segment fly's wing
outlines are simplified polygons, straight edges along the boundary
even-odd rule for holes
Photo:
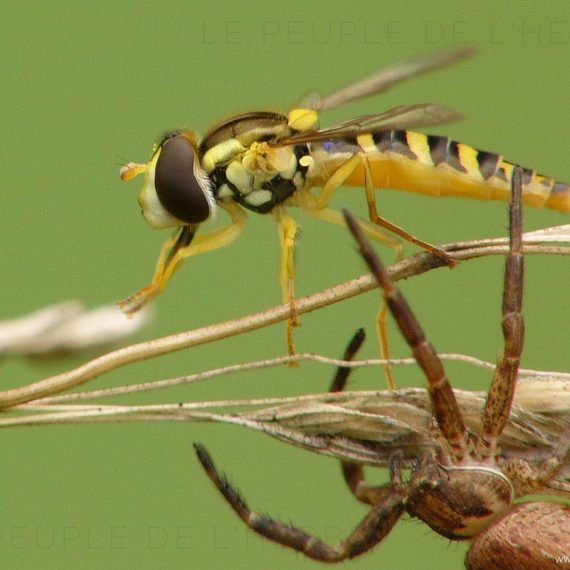
[[[389,130],[398,130],[439,125],[456,121],[462,119],[462,115],[446,107],[431,103],[400,106],[379,114],[365,115],[339,123],[319,130],[299,133],[273,142],[271,146],[279,146],[329,140],[353,136],[363,133],[371,133]]]
[[[454,50],[448,50],[434,54],[412,58],[389,67],[371,76],[339,90],[327,96],[320,98],[312,95],[305,100],[305,108],[310,108],[319,112],[338,107],[347,103],[389,90],[396,85],[407,79],[448,66],[459,61],[472,57],[478,51],[473,47],[464,47]]]

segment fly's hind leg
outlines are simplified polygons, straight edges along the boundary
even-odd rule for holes
[[[361,219],[357,219],[358,223],[365,235],[385,245],[395,251],[397,260],[402,258],[402,243],[396,238],[381,228],[367,221]],[[341,212],[327,208],[320,209],[306,208],[305,213],[313,217],[329,222],[345,226],[346,224]]]
[[[246,214],[238,205],[230,203],[219,205],[228,212],[232,220],[232,224],[228,227],[213,231],[194,237],[198,227],[190,225],[184,226],[166,241],[161,250],[151,283],[117,304],[123,312],[130,316],[134,314],[155,297],[166,287],[174,272],[178,269],[185,258],[226,246],[237,239],[244,229],[247,218]]]
[[[361,156],[362,163],[365,175],[365,186],[369,217],[370,221],[384,228],[408,242],[412,243],[442,259],[445,263],[451,267],[455,266],[457,262],[452,256],[445,251],[435,246],[416,237],[405,230],[382,217],[378,214],[375,196],[373,178],[369,162],[367,156]]]
[[[339,167],[326,181],[322,191],[316,199],[312,208],[307,208],[310,214],[327,219],[321,212],[331,212],[326,209],[336,190],[344,184],[348,178],[360,168],[364,169],[365,186],[369,217],[370,221],[378,227],[387,230],[406,241],[410,242],[443,259],[447,265],[453,266],[457,263],[448,253],[432,245],[417,238],[408,232],[378,215],[374,191],[373,177],[368,159],[365,154],[355,154]],[[389,360],[390,355],[387,328],[387,308],[383,302],[376,318],[381,357]],[[384,367],[387,384],[390,389],[395,389],[395,384],[390,363]],[[394,247],[389,244],[396,251],[397,259],[401,258],[401,245],[398,241],[398,246]],[[385,244],[387,240],[382,240]]]
[[[338,168],[326,181],[320,194],[316,199],[316,209],[325,209],[329,203],[337,189],[343,185],[349,177],[355,173],[360,167],[364,168],[365,178],[365,187],[370,221],[396,235],[408,242],[412,243],[433,254],[439,257],[448,265],[453,266],[458,262],[451,255],[435,246],[417,238],[400,227],[380,216],[377,211],[374,189],[373,177],[368,159],[365,154],[355,154]]]
[[[386,245],[395,251],[398,261],[402,256],[402,246],[401,242],[379,227],[363,220],[356,220],[366,235]],[[383,301],[376,318],[376,328],[379,341],[381,357],[388,360],[390,355],[387,327],[387,309]],[[327,208],[319,210],[307,209],[306,212],[312,216],[330,222],[345,225],[344,219],[339,212]],[[389,363],[384,366],[385,375],[388,388],[392,390],[396,388],[395,382],[390,364]]]
[[[402,256],[402,243],[379,227],[363,220],[356,220],[366,235],[386,245],[395,251],[398,261]],[[390,356],[387,326],[387,308],[383,301],[376,317],[376,328],[379,342],[381,357],[388,360]],[[306,210],[310,215],[329,222],[345,225],[344,219],[340,213],[332,209],[312,210]],[[385,375],[388,388],[392,390],[396,389],[395,382],[390,364],[389,363],[384,366]]]

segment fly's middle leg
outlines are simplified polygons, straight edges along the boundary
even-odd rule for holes
[[[298,229],[297,224],[293,218],[287,214],[283,208],[277,208],[274,214],[279,226],[280,251],[279,274],[283,303],[288,303],[290,308],[290,314],[287,325],[287,341],[288,351],[290,355],[296,354],[296,350],[293,335],[294,328],[299,326],[299,321],[297,307],[295,301],[295,268],[294,257],[295,241]]]

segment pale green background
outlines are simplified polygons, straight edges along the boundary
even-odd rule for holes
[[[90,305],[117,301],[148,282],[165,232],[150,231],[140,216],[136,200],[140,181],[125,185],[118,180],[118,161],[147,161],[152,143],[165,129],[189,125],[202,132],[219,118],[251,108],[284,108],[313,88],[329,91],[404,58],[465,42],[481,46],[475,60],[404,85],[384,96],[331,113],[330,121],[410,103],[436,101],[462,111],[468,119],[438,131],[568,180],[570,18],[566,0],[529,5],[503,1],[476,3],[434,2],[189,2],[4,2],[2,8],[2,198],[1,219],[2,243],[1,318],[13,317],[57,300],[78,297]],[[336,462],[233,427],[182,425],[127,425],[2,430],[0,565],[6,568],[310,568],[316,564],[251,534],[223,502],[197,464],[191,442],[202,441],[254,507],[334,540],[349,531],[366,512],[344,488]],[[244,238],[224,250],[190,260],[155,304],[158,319],[139,339],[160,336],[262,310],[279,302],[276,231],[271,219],[253,215]],[[470,262],[453,271],[439,270],[402,285],[438,349],[494,359],[500,347],[499,309],[503,261],[497,258]],[[562,258],[529,259],[525,303],[527,322],[526,367],[568,369],[568,261]],[[505,205],[462,200],[438,200],[400,193],[378,194],[383,215],[433,243],[505,234]],[[91,384],[96,387],[174,376],[285,352],[283,325],[124,369]],[[301,296],[364,272],[344,229],[299,216],[303,226],[298,255],[298,292]],[[138,398],[146,402],[293,394],[325,390],[333,371],[325,366],[304,365],[298,370],[274,370]],[[461,568],[465,548],[437,536],[421,524],[403,520],[381,547],[349,565],[353,568]],[[355,328],[362,325],[372,330],[378,295],[372,294],[304,317],[297,338],[299,349],[337,355]],[[20,385],[78,364],[79,360],[44,364],[3,361],[2,386]],[[449,366],[455,386],[485,388],[489,375],[465,367]],[[526,228],[569,222],[568,215],[528,210]],[[334,203],[365,213],[362,193],[345,191]],[[383,386],[379,372],[363,371],[354,376],[353,388]],[[397,371],[399,385],[418,385],[423,381],[417,371]],[[409,354],[394,332],[394,356]],[[362,355],[375,356],[375,342],[370,339]]]

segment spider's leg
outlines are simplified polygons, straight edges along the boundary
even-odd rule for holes
[[[524,323],[522,313],[522,307],[524,272],[524,257],[522,251],[522,171],[518,164],[514,169],[511,187],[512,197],[509,211],[510,247],[505,264],[504,288],[502,306],[502,326],[504,338],[504,348],[497,362],[482,417],[481,437],[478,443],[479,450],[483,458],[492,456],[496,453],[497,441],[507,422],[510,413],[524,340]]]
[[[232,508],[250,529],[273,541],[303,553],[308,557],[322,562],[336,562],[355,557],[364,553],[380,542],[390,531],[403,513],[404,490],[397,485],[383,498],[382,502],[374,506],[348,537],[337,545],[332,546],[316,537],[288,524],[273,520],[269,517],[250,510],[245,502],[227,480],[217,472],[211,459],[203,446],[196,444],[194,446],[199,459],[207,474]]]
[[[450,447],[451,452],[457,462],[461,461],[469,451],[470,441],[464,421],[452,388],[446,375],[441,361],[436,351],[426,338],[421,326],[407,302],[397,287],[392,281],[382,263],[373,251],[352,215],[347,210],[343,211],[349,228],[359,244],[361,253],[383,291],[384,298],[403,336],[412,350],[414,357],[424,372],[427,380],[429,393],[434,416],[441,432]]]
[[[341,460],[341,466],[344,479],[355,498],[362,502],[373,506],[380,502],[386,494],[390,492],[390,485],[371,485],[366,482],[362,465],[355,462]],[[347,346],[343,355],[343,360],[348,361],[352,360],[360,348],[365,339],[365,333],[364,329],[358,329]],[[339,366],[334,377],[329,390],[331,392],[338,392],[344,390],[349,376],[353,369],[349,367]]]
[[[501,467],[502,471],[517,484],[519,495],[532,494],[540,494],[559,495],[563,497],[568,497],[570,490],[570,481],[564,480],[564,475],[560,476],[560,470],[567,465],[570,455],[570,421],[568,421],[555,448],[550,456],[541,463],[537,465],[520,458],[512,459],[503,463]]]
[[[365,329],[361,328],[356,331],[345,349],[342,360],[351,361],[357,353],[366,338]],[[346,385],[348,378],[352,371],[352,367],[343,366],[339,366],[334,377],[328,392],[338,392],[343,391]]]

